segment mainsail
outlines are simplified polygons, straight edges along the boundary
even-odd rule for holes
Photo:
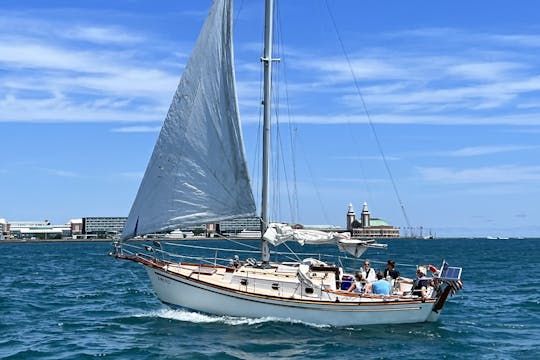
[[[232,0],[215,0],[182,76],[131,210],[122,235],[123,239],[158,231],[170,230],[178,227],[214,222],[230,218],[254,215],[256,210],[247,169],[240,125],[234,74],[232,35]]]

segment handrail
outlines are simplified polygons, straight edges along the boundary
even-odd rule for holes
[[[271,253],[275,255],[285,256],[288,260],[295,261],[302,261],[298,256],[309,257],[315,257],[329,259],[333,259],[339,263],[345,270],[357,270],[356,267],[349,266],[342,263],[342,261],[358,261],[358,259],[345,255],[335,255],[316,253],[302,253],[274,251]],[[164,244],[173,246],[198,249],[234,253],[259,254],[259,250],[248,250],[228,248],[211,247],[187,244],[182,244],[170,242],[164,242]],[[163,250],[158,248],[153,248],[153,250],[162,254],[174,257],[199,260],[207,262],[208,259],[214,260],[214,257],[210,258],[181,255]],[[123,242],[122,248],[131,254],[135,253],[126,248],[139,249],[144,249],[144,246],[136,245]],[[396,264],[402,267],[416,267],[417,265],[401,263]],[[384,264],[387,262],[370,260],[372,263],[379,264]],[[231,259],[219,258],[215,258],[225,263]]]

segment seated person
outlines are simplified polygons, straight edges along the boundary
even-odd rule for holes
[[[362,293],[364,292],[364,288],[366,283],[366,279],[363,277],[361,272],[357,272],[355,275],[355,280],[351,285],[347,291],[349,292]]]
[[[384,278],[388,278],[389,277],[394,280],[398,278],[400,275],[399,270],[398,272],[395,268],[395,262],[392,260],[388,260],[386,269],[384,271]]]
[[[234,258],[229,260],[230,266],[236,269],[238,268],[242,265],[241,263],[238,255],[234,255]]]
[[[373,282],[376,281],[376,276],[375,271],[374,269],[370,267],[370,263],[367,259],[366,261],[365,259],[363,268],[360,269],[360,271],[364,279],[365,278],[369,284]]]
[[[377,281],[373,282],[371,285],[370,289],[372,294],[383,295],[390,295],[391,289],[390,283],[383,278],[383,275],[379,270],[376,274]]]
[[[429,285],[429,279],[425,277],[426,273],[426,268],[423,266],[418,266],[416,274],[416,278],[413,283],[413,287],[412,289],[413,294],[420,295],[424,298],[427,296],[427,288]]]

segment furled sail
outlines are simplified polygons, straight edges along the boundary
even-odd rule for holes
[[[263,239],[275,246],[288,241],[295,241],[302,245],[307,244],[336,244],[341,251],[347,252],[357,257],[361,256],[368,248],[386,248],[387,244],[379,244],[372,240],[367,240],[351,239],[350,233],[346,232],[341,233],[333,232],[325,232],[316,230],[298,229],[293,229],[290,225],[275,223],[271,223],[264,234]]]
[[[158,231],[162,231],[185,226],[215,222],[229,218],[254,215],[256,210],[247,169],[239,117],[234,74],[232,35],[232,0],[215,0],[199,36],[191,56],[182,76],[131,210],[122,235],[123,239]]]

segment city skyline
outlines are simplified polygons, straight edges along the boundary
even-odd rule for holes
[[[337,2],[305,1],[278,2],[277,56],[282,59],[276,70],[280,131],[273,139],[283,153],[271,169],[274,175],[271,218],[294,223],[344,225],[346,208],[351,201],[357,210],[367,200],[373,214],[399,227],[424,226],[443,236],[540,236],[540,181],[540,100],[540,62],[535,54],[540,48],[537,2],[527,1],[518,6],[499,1],[439,3]],[[66,223],[74,213],[84,216],[127,216],[173,94],[210,4],[210,0],[154,3],[129,1],[80,3],[24,0],[3,2],[0,17],[0,136],[4,145],[0,165],[0,217],[22,221],[48,218],[55,223]],[[260,66],[263,2],[236,0],[235,5],[235,64],[245,148],[256,199],[259,205],[259,176]],[[379,139],[410,225],[406,222],[377,145]],[[366,116],[363,100],[376,130],[376,139]]]

